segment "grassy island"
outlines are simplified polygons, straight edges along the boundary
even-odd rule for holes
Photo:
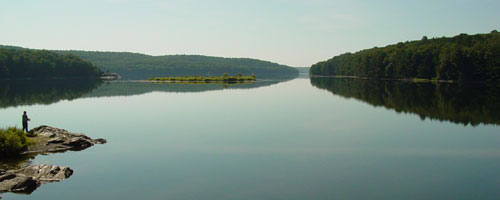
[[[241,76],[243,75],[239,74],[236,76],[230,76],[226,74],[225,74],[221,76],[213,76],[207,77],[199,76],[195,76],[173,77],[158,77],[150,78],[149,81],[154,82],[161,82],[182,83],[240,83],[251,82],[256,81],[256,77],[255,75],[249,76]]]

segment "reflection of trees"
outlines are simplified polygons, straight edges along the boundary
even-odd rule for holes
[[[401,81],[388,81],[357,79],[339,78],[311,78],[311,84],[319,88],[328,90],[334,94],[349,98],[354,98],[362,101],[374,106],[380,106],[400,112],[417,114],[423,119],[429,118],[433,119],[449,121],[466,125],[470,124],[474,126],[480,124],[500,124],[500,85],[472,84],[429,83],[417,83]]]
[[[18,169],[24,167],[25,167],[31,164],[31,159],[32,159],[36,156],[32,155],[20,155],[16,157],[2,158],[0,158],[0,172],[14,169]]]
[[[268,80],[258,81],[254,83],[234,84],[179,84],[136,82],[105,82],[103,85],[101,81],[89,80],[82,80],[32,81],[0,81],[0,108],[15,107],[13,106],[40,104],[48,104],[55,103],[61,100],[71,100],[84,97],[124,96],[143,94],[156,91],[165,92],[176,92],[180,93],[189,92],[199,92],[229,89],[238,89],[255,88],[267,86],[292,79],[276,79],[274,80]]]
[[[57,102],[61,100],[72,100],[80,97],[85,94],[90,92],[101,84],[100,81],[92,80],[53,80],[49,81],[0,81],[0,108],[3,108],[22,105],[45,104],[49,104]]]
[[[287,81],[292,79],[284,79],[262,80],[250,83],[234,84],[206,83],[208,84],[190,84],[168,83],[160,83],[138,82],[132,82],[134,81],[126,82],[108,82],[103,84],[98,88],[91,93],[83,96],[86,97],[94,97],[117,96],[123,96],[138,95],[156,91],[159,92],[174,92],[178,93],[199,92],[211,91],[229,89],[248,89],[268,86],[282,82]]]

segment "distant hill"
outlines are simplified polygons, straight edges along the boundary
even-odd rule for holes
[[[103,71],[117,72],[123,79],[146,79],[159,76],[204,76],[206,75],[217,76],[227,72],[231,75],[235,75],[239,73],[243,75],[250,75],[255,74],[257,78],[266,77],[294,77],[298,75],[297,69],[287,66],[261,60],[246,58],[229,58],[215,57],[196,55],[176,55],[154,56],[136,53],[122,52],[106,52],[69,50],[67,51],[57,50],[52,51],[64,55],[72,54],[79,57],[94,64]],[[0,48],[23,49],[22,47],[8,46],[0,46]]]
[[[54,51],[61,54],[70,54],[78,56],[85,60],[89,61],[95,64],[104,71],[109,71],[118,73],[125,79],[145,79],[160,76],[203,76],[207,75],[214,76],[219,76],[226,72],[233,76],[239,73],[245,75],[250,75],[254,74],[258,77],[286,77],[297,76],[298,71],[294,68],[266,61],[246,58],[231,58],[213,57],[197,55],[178,55],[152,56],[143,54],[122,52],[102,52],[80,51]]]
[[[78,57],[73,55],[61,55],[54,52],[43,50],[32,50],[13,47],[8,47],[4,48],[0,48],[0,80],[4,80],[8,79],[12,80],[25,79],[44,79],[85,78],[96,79],[100,77],[102,73],[96,66],[89,62],[85,61]]]
[[[308,74],[310,70],[310,67],[295,67],[299,72],[300,73]]]
[[[310,75],[319,75],[330,76],[334,75],[353,76],[373,78],[405,79],[414,78],[446,80],[469,81],[500,81],[500,33],[493,31],[488,34],[482,34],[472,35],[462,34],[449,38],[444,37],[440,38],[429,39],[424,36],[421,40],[390,45],[382,48],[374,48],[360,51],[356,53],[348,53],[336,56],[328,60],[313,65],[310,70]]]

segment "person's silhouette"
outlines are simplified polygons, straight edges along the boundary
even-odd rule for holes
[[[28,121],[30,121],[30,118],[28,118],[27,113],[25,110],[24,113],[22,116],[22,121],[23,131],[27,131],[25,132],[28,133]]]

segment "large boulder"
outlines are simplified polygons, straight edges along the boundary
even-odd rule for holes
[[[43,125],[30,130],[30,134],[37,140],[36,144],[29,147],[25,154],[40,153],[57,152],[61,152],[69,150],[82,150],[94,145],[95,144],[102,144],[106,143],[106,140],[101,138],[99,139],[93,139],[83,134],[75,133],[71,133],[66,130]]]

